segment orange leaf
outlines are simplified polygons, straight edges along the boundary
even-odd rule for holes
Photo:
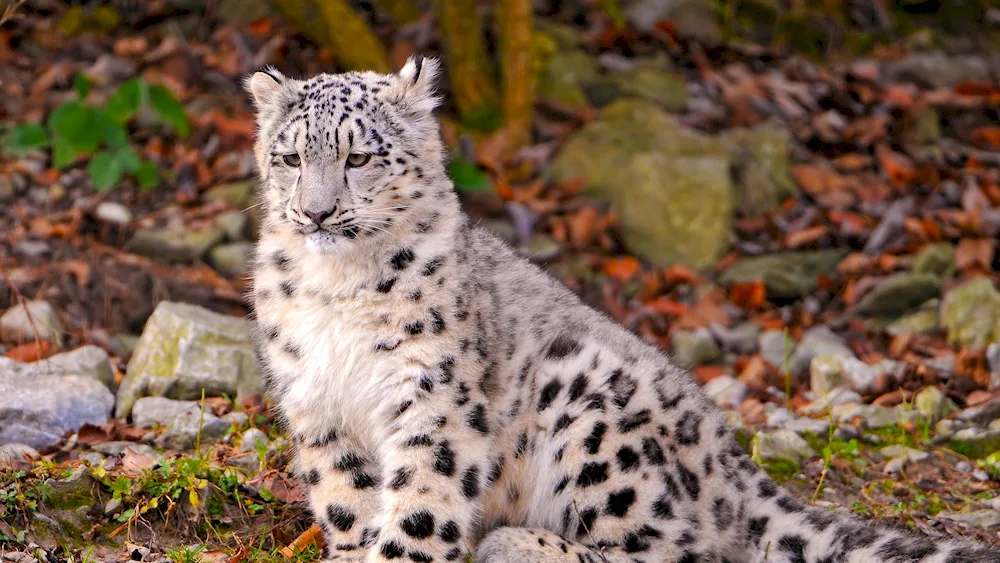
[[[57,352],[56,346],[52,342],[45,340],[40,340],[31,342],[12,348],[6,353],[6,357],[22,363],[28,363],[33,362],[50,357]]]
[[[688,308],[687,306],[666,297],[661,297],[659,298],[645,303],[645,306],[665,316],[680,316],[687,312]]]
[[[627,281],[637,274],[641,269],[641,265],[638,259],[632,256],[624,256],[606,259],[602,266],[602,271],[608,276],[621,281]]]
[[[715,378],[725,374],[726,372],[723,367],[715,365],[702,365],[694,368],[693,370],[695,378],[699,385],[703,385]]]
[[[314,524],[301,534],[290,544],[281,550],[281,554],[288,559],[292,559],[299,553],[309,546],[315,546],[319,549],[323,548],[324,542],[322,531],[318,524]]]
[[[729,300],[745,309],[752,310],[757,310],[763,308],[766,302],[766,287],[762,280],[756,280],[751,282],[734,284],[730,287],[729,296]]]
[[[790,248],[798,248],[815,242],[821,239],[828,234],[829,230],[825,225],[818,225],[816,226],[800,230],[787,235],[785,241],[786,246]]]
[[[891,184],[896,187],[904,187],[916,181],[918,177],[917,171],[911,160],[907,157],[899,153],[893,151],[884,145],[879,145],[876,149],[876,157],[888,176]]]
[[[963,270],[977,265],[986,271],[990,271],[993,258],[995,244],[995,240],[991,239],[971,239],[967,238],[961,240],[956,249],[955,258],[956,268]]]
[[[1000,148],[1000,127],[982,127],[973,131],[971,137],[972,142],[984,148],[994,150]]]
[[[808,164],[801,164],[793,167],[793,175],[802,189],[825,207],[843,207],[853,202],[854,198],[853,192],[854,182],[851,178],[843,176],[831,169],[820,165]]]
[[[691,284],[697,281],[698,277],[692,270],[680,264],[674,264],[663,271],[663,278],[665,283],[671,286],[682,284]]]

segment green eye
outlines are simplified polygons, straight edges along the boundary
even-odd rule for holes
[[[285,164],[290,167],[296,168],[300,166],[301,162],[301,157],[297,154],[286,154],[288,155],[283,155],[282,159]]]
[[[365,165],[369,162],[371,158],[371,154],[361,153],[350,153],[347,159],[347,166],[354,168],[361,167]]]

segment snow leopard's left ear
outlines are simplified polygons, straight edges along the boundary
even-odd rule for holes
[[[282,74],[272,67],[266,67],[266,68],[253,74],[244,81],[245,87],[254,97],[255,105],[259,110],[275,102],[282,85],[286,82],[286,78]]]
[[[427,58],[417,55],[409,58],[397,76],[395,97],[398,104],[402,105],[407,113],[416,114],[429,114],[439,105],[440,100],[435,94],[437,80],[440,70],[440,61],[435,58]]]

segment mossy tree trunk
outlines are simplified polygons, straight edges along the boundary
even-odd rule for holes
[[[343,67],[350,70],[372,70],[385,73],[392,72],[387,50],[363,19],[353,11],[347,0],[272,0],[273,6],[305,35],[318,44],[330,49],[335,59]]]
[[[530,142],[533,119],[533,106],[535,87],[535,71],[533,61],[533,16],[531,0],[498,0],[495,19],[499,37],[501,79],[502,77],[502,108],[504,112],[508,151],[513,151]]]
[[[500,124],[502,117],[492,66],[489,59],[475,0],[437,0],[438,14],[447,56],[452,98],[464,123],[468,126],[483,130],[493,129]]]
[[[397,27],[401,27],[416,21],[420,18],[421,14],[411,0],[378,0],[378,5],[388,14],[392,21]]]

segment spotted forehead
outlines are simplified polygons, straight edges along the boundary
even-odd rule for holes
[[[401,134],[401,129],[389,119],[384,110],[385,104],[376,96],[390,85],[388,80],[382,78],[374,79],[353,73],[337,75],[320,75],[302,83],[286,106],[287,118],[286,123],[275,139],[276,143],[290,142],[296,145],[299,137],[304,137],[307,157],[332,152],[337,157],[350,147],[363,145],[382,156],[393,146],[384,137]]]

